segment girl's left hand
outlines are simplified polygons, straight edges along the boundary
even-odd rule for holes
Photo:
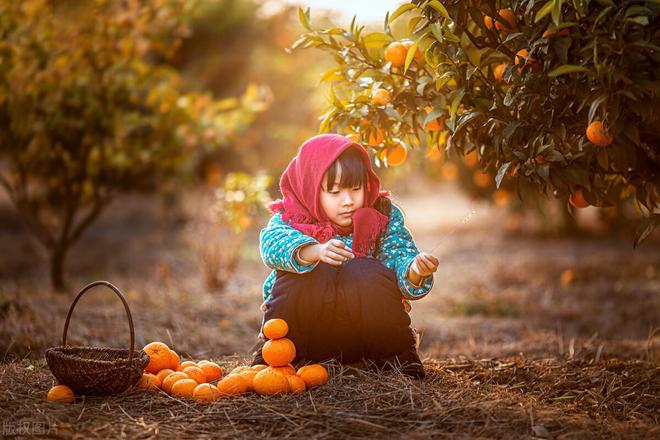
[[[439,265],[439,260],[432,255],[424,252],[417,254],[410,268],[421,277],[425,277],[429,276],[434,273],[437,269]]]

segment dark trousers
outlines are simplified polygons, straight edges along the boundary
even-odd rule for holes
[[[411,320],[402,303],[402,295],[398,287],[395,272],[385,267],[378,259],[371,257],[355,258],[341,266],[334,266],[321,262],[310,272],[299,274],[278,270],[271,297],[267,303],[263,322],[276,318],[284,319],[289,325],[288,337],[295,343],[297,355],[293,362],[297,364],[306,361],[317,362],[333,358],[346,363],[356,362],[363,358],[377,360],[415,350],[415,337],[411,326]],[[261,363],[261,347],[252,363]]]

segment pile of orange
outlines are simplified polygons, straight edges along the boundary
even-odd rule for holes
[[[162,390],[167,393],[182,398],[191,398],[200,403],[211,403],[222,397],[241,395],[250,392],[266,395],[298,394],[313,387],[325,384],[330,379],[326,368],[318,364],[304,366],[297,370],[289,363],[295,358],[296,350],[293,342],[285,337],[288,332],[288,325],[283,319],[272,319],[265,323],[263,332],[270,340],[262,347],[262,354],[268,365],[238,366],[225,376],[223,368],[216,363],[206,360],[196,361],[188,360],[181,362],[179,355],[162,342],[153,342],[145,346],[143,350],[149,355],[150,362],[145,369],[141,378],[135,386],[145,390],[155,391]],[[47,400],[57,402],[72,403],[75,397],[73,391],[65,385],[57,385],[49,390]]]

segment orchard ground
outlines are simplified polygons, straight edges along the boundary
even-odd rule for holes
[[[294,437],[338,438],[342,437],[565,438],[648,438],[660,436],[660,332],[660,239],[657,232],[634,251],[630,236],[615,237],[598,232],[570,237],[541,236],[527,219],[463,197],[452,187],[435,184],[436,192],[420,192],[423,184],[394,189],[419,248],[429,252],[443,239],[435,254],[441,260],[432,293],[413,304],[412,319],[420,334],[420,350],[428,375],[424,381],[411,380],[395,372],[379,373],[330,365],[331,383],[296,397],[266,398],[250,395],[220,401],[209,406],[179,400],[165,394],[134,391],[106,398],[87,397],[72,405],[49,404],[44,397],[55,381],[44,362],[44,350],[59,343],[66,313],[76,290],[95,279],[106,279],[117,285],[128,297],[140,346],[159,339],[184,356],[214,360],[227,369],[248,362],[260,323],[261,285],[268,273],[258,254],[258,226],[247,235],[237,270],[223,291],[205,288],[195,252],[187,240],[179,212],[153,198],[133,196],[116,201],[73,249],[67,267],[71,291],[64,295],[50,292],[45,258],[5,199],[0,205],[0,315],[0,417],[3,421],[3,436],[34,434],[62,437]],[[73,314],[69,335],[72,344],[128,347],[128,326],[120,302],[107,290],[85,295]],[[589,210],[579,211],[579,222],[597,232]],[[473,208],[477,211],[466,224],[461,222]],[[182,214],[194,222],[195,210]]]

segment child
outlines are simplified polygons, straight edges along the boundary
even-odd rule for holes
[[[425,374],[416,350],[407,301],[423,298],[433,286],[433,274],[440,263],[434,256],[418,251],[410,233],[406,228],[401,210],[390,201],[388,192],[380,190],[380,182],[372,168],[368,154],[361,146],[340,135],[323,134],[307,139],[281,177],[279,185],[284,199],[270,203],[268,207],[273,214],[267,226],[260,232],[260,250],[264,264],[273,269],[263,286],[263,322],[275,318],[283,318],[289,325],[288,337],[294,342],[297,350],[295,363],[324,360],[334,358],[346,364],[368,359],[384,367],[388,361],[401,363],[403,373],[422,379]],[[259,347],[252,364],[265,364]],[[261,346],[265,339],[260,332]]]

